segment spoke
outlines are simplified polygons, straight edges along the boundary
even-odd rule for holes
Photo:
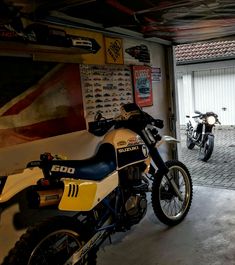
[[[168,203],[168,213],[172,211],[170,211],[171,209],[171,205],[172,204]]]
[[[178,214],[177,201],[176,203],[176,198],[174,198],[174,202],[175,214],[174,214],[175,216],[177,212]]]
[[[171,216],[174,216],[174,204],[170,202],[171,208]]]
[[[170,218],[179,218],[183,213],[187,204],[188,198],[187,193],[188,195],[188,185],[187,187],[185,172],[181,170],[181,169],[177,167],[173,167],[168,174],[169,178],[173,178],[182,196],[183,200],[184,201],[180,201],[178,197],[173,189],[173,188],[166,177],[163,177],[162,180],[160,191],[161,206],[164,213]]]
[[[53,258],[57,264],[62,264],[65,257],[66,260],[66,256],[71,255],[75,248],[80,246],[80,243],[76,238],[70,231],[64,230],[65,231],[60,231],[53,233],[46,238],[40,243],[36,246],[33,252],[29,262],[28,265],[46,264],[50,263]],[[63,259],[62,255],[65,256]],[[62,261],[61,259],[62,256]]]
[[[167,204],[168,203],[164,200],[162,200],[161,202],[163,209]]]
[[[178,200],[178,203],[176,202],[177,205],[179,210],[182,209],[182,205],[183,203],[182,202]]]

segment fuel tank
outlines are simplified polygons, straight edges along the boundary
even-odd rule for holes
[[[115,149],[117,161],[117,169],[120,169],[129,165],[137,163],[144,161],[148,158],[149,154],[148,148],[147,147],[144,142],[139,135],[132,131],[128,129],[117,129],[111,131],[106,134],[102,142],[103,143],[108,143],[113,145]]]

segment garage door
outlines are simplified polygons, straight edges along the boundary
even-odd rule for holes
[[[194,96],[195,104],[195,109],[204,112],[209,111],[213,111],[218,114],[220,122],[224,125],[234,125],[235,123],[235,67],[229,68],[215,69],[195,71],[193,81],[194,79],[194,90],[195,98]]]

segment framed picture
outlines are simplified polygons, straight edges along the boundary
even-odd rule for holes
[[[133,66],[133,77],[134,95],[135,101],[140,107],[144,107],[153,105],[152,85],[151,71],[151,67],[139,65],[137,66]]]
[[[123,51],[123,44],[122,39],[118,38],[105,37],[104,39],[105,45],[105,51],[106,59],[106,63],[111,64],[124,64]]]

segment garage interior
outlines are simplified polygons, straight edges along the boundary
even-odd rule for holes
[[[65,155],[74,159],[84,159],[94,154],[96,145],[101,139],[88,134],[86,130],[94,118],[93,110],[89,108],[89,86],[86,79],[93,75],[93,88],[99,81],[99,76],[117,71],[121,77],[127,73],[125,79],[127,90],[112,96],[120,101],[123,94],[123,102],[135,101],[134,95],[127,94],[132,87],[131,73],[134,66],[148,66],[160,70],[160,77],[152,83],[153,95],[151,104],[143,106],[144,110],[155,117],[164,120],[165,126],[160,133],[179,137],[179,109],[174,74],[175,63],[174,58],[174,46],[198,42],[233,40],[235,31],[235,1],[184,1],[180,0],[174,1],[89,0],[45,1],[15,0],[0,2],[0,21],[1,31],[6,24],[11,35],[2,35],[0,42],[1,72],[0,124],[0,176],[9,176],[16,187],[13,199],[6,191],[0,201],[4,206],[1,211],[0,226],[0,263],[29,225],[40,219],[56,213],[47,210],[44,217],[38,212],[26,209],[24,204],[21,193],[27,185],[35,183],[41,174],[39,170],[30,171],[24,168],[28,161],[37,159],[39,154],[48,151]],[[175,227],[169,228],[161,224],[154,216],[150,205],[146,216],[141,222],[126,233],[114,234],[111,246],[108,241],[104,243],[98,254],[98,264],[119,264],[180,265],[209,264],[213,265],[234,264],[234,200],[235,194],[233,190],[194,186],[194,195],[192,205],[188,215],[182,223]],[[56,39],[51,41],[60,41],[57,46],[52,43],[45,44],[43,38],[35,43],[30,39],[31,27],[35,30],[45,30],[36,25],[42,25],[56,29],[74,39],[74,44],[80,47],[68,47],[67,40]],[[122,40],[124,58],[117,62],[105,54],[110,39]],[[161,153],[165,160],[177,157],[177,149],[173,146],[162,146]],[[42,122],[50,120],[50,126],[37,127],[35,123],[32,131],[27,131],[35,120]],[[145,56],[137,59],[131,52],[130,47],[139,47]],[[27,96],[33,102],[44,104],[34,105],[27,101],[23,114],[19,103]],[[110,113],[108,107],[101,110],[107,110],[106,116],[111,118],[115,113],[117,107],[114,103]],[[123,82],[114,76],[111,85],[112,89]],[[108,89],[110,82],[102,81],[102,85]],[[12,132],[12,120],[14,120],[17,131]],[[61,87],[61,83],[68,87],[68,91]],[[97,107],[101,104],[97,95]],[[25,41],[24,33],[30,38]],[[54,100],[47,101],[52,96]],[[39,128],[44,128],[43,134]],[[62,106],[56,102],[63,102]],[[80,89],[76,91],[79,83]]]

